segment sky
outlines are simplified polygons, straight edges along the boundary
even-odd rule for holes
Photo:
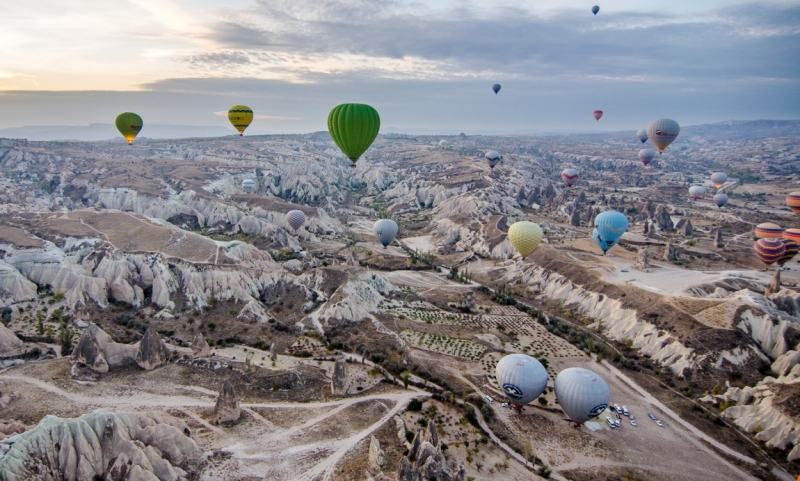
[[[638,129],[654,118],[670,117],[685,125],[735,120],[800,118],[800,0],[761,2],[741,0],[612,0],[602,2],[597,16],[590,11],[594,1],[554,0],[530,1],[478,0],[120,0],[34,0],[26,2],[1,2],[0,13],[0,129],[34,125],[83,125],[112,122],[119,111],[137,111],[147,124],[227,126],[225,111],[239,102],[253,108],[257,117],[247,133],[295,133],[325,130],[328,111],[341,102],[371,103],[380,112],[383,128],[425,132],[506,133],[544,131],[590,131]],[[596,108],[606,113],[599,123],[591,115]],[[496,96],[490,89],[495,82],[503,86]]]

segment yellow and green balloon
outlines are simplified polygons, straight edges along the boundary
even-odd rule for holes
[[[351,167],[355,168],[357,160],[371,145],[377,136],[380,128],[380,118],[377,111],[367,104],[348,103],[335,106],[328,115],[328,127],[331,137],[344,154],[352,161]]]
[[[528,221],[520,221],[511,225],[508,231],[508,238],[511,243],[524,259],[540,244],[544,236],[542,229],[538,224]]]
[[[117,128],[130,146],[134,139],[143,128],[143,122],[140,116],[131,112],[123,112],[116,117],[115,124]]]
[[[230,122],[236,129],[242,137],[245,129],[250,125],[254,118],[254,114],[252,109],[244,105],[235,105],[228,110],[228,118]]]

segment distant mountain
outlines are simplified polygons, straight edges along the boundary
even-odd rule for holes
[[[681,135],[697,137],[708,137],[717,140],[749,140],[780,137],[793,137],[800,136],[800,120],[762,120],[746,121],[730,120],[723,122],[682,127]]]
[[[87,126],[28,126],[12,128],[0,129],[0,138],[22,138],[35,141],[73,140],[82,141],[97,141],[121,138],[119,133],[113,124],[94,123]],[[236,134],[231,128],[211,126],[195,126],[160,124],[146,124],[139,136],[143,138],[165,139],[170,138],[209,137],[217,137]]]

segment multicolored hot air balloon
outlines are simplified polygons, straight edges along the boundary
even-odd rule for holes
[[[782,239],[770,238],[760,238],[754,245],[754,250],[761,261],[767,266],[769,266],[781,260],[785,253],[786,246],[782,241]]]
[[[710,176],[711,181],[717,189],[721,188],[727,180],[728,177],[726,173],[722,172],[715,172]]]
[[[233,105],[228,111],[228,118],[230,122],[239,133],[243,137],[243,133],[248,126],[252,123],[254,116],[253,110],[244,105]]]
[[[650,123],[647,128],[647,135],[649,140],[655,145],[659,152],[659,154],[665,149],[676,139],[680,132],[680,126],[676,121],[669,119],[659,119]]]
[[[760,238],[778,238],[782,237],[783,229],[779,225],[772,223],[763,223],[756,226],[754,230],[755,237]]]
[[[503,357],[496,365],[496,380],[513,405],[518,409],[540,396],[546,389],[548,378],[547,371],[540,362],[532,357],[522,354],[513,354]]]
[[[495,151],[490,151],[485,154],[485,158],[486,158],[489,165],[492,169],[503,159],[502,155]]]
[[[724,193],[719,193],[715,195],[714,194],[713,200],[716,205],[720,208],[727,204],[728,200],[729,200],[728,196]]]
[[[329,132],[335,143],[352,162],[351,167],[355,168],[357,161],[371,145],[377,136],[380,128],[380,118],[377,111],[372,107],[365,104],[349,103],[338,105],[332,109],[328,117],[328,126]]]
[[[781,239],[785,247],[785,251],[781,259],[777,261],[780,266],[783,266],[787,262],[794,258],[800,250],[800,245],[793,240],[785,238]]]
[[[595,16],[599,11],[600,9],[600,7],[596,5],[594,6],[593,6],[591,10]]]
[[[786,199],[786,203],[789,208],[796,214],[800,214],[800,191],[796,192],[793,192],[787,195]]]
[[[501,85],[499,84],[494,84],[492,87],[492,89],[496,95],[500,90],[501,88]]]
[[[513,223],[508,231],[508,238],[511,243],[524,259],[540,244],[544,236],[542,229],[538,224],[528,221],[521,221]]]
[[[628,218],[623,214],[616,211],[604,211],[595,217],[594,224],[602,241],[606,242],[609,248],[615,244],[627,230],[628,226]]]
[[[286,215],[286,220],[289,225],[296,231],[304,224],[306,220],[306,216],[302,211],[298,210],[290,210]]]
[[[250,179],[247,179],[242,182],[242,187],[246,192],[251,193],[255,192],[256,186],[256,182]]]
[[[638,156],[645,167],[655,158],[656,152],[650,149],[643,149],[639,151]]]
[[[598,122],[600,119],[603,115],[603,111],[601,110],[594,110],[593,115],[593,116]]]
[[[386,248],[395,238],[398,232],[398,226],[396,222],[390,219],[379,219],[374,225],[374,231],[380,243]]]
[[[610,401],[610,390],[608,384],[597,374],[587,369],[574,367],[565,369],[558,374],[554,383],[554,390],[558,403],[572,421],[579,425],[602,414],[606,409]]]
[[[782,235],[783,238],[793,240],[796,242],[800,243],[800,229],[796,228],[789,228],[784,231]]]
[[[701,197],[702,197],[705,192],[704,188],[701,186],[691,186],[688,190],[690,198],[691,198],[696,201],[697,200]]]
[[[142,129],[143,127],[143,119],[138,115],[131,112],[123,112],[116,117],[115,124],[117,128],[129,145],[132,145],[133,141]]]
[[[609,250],[615,246],[617,242],[616,240],[612,242],[607,242],[602,239],[597,229],[598,228],[594,228],[592,233],[592,237],[595,242],[602,251],[604,255]]]
[[[562,171],[561,176],[563,181],[564,181],[568,188],[573,186],[577,181],[579,177],[579,171],[573,168],[567,168]]]
[[[645,143],[648,139],[647,133],[645,129],[641,129],[636,133],[637,138],[642,142],[640,143]]]

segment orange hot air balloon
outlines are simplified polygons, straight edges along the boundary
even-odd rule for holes
[[[769,266],[781,260],[785,254],[786,248],[785,244],[784,244],[781,239],[763,238],[757,241],[754,245],[754,250],[761,261],[767,266]]]
[[[794,241],[799,243],[800,245],[800,229],[796,228],[789,228],[784,231],[782,237],[786,239],[794,240]]]
[[[758,238],[778,238],[782,237],[783,229],[779,225],[772,223],[763,223],[757,225],[754,231],[755,236]]]
[[[800,214],[800,191],[796,192],[793,192],[787,195],[786,199],[786,203],[792,211],[796,214]]]

